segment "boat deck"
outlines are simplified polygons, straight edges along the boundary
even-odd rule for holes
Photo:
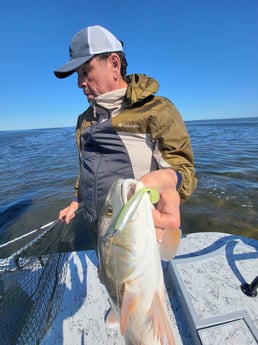
[[[228,234],[218,233],[197,233],[183,237],[176,258],[171,262],[163,264],[167,293],[167,304],[175,339],[177,345],[238,345],[243,344],[256,345],[258,341],[258,297],[250,297],[245,295],[240,288],[241,283],[250,283],[258,274],[258,241]],[[104,321],[105,314],[110,306],[105,288],[99,281],[97,271],[97,257],[95,251],[82,251],[69,254],[68,270],[66,278],[64,296],[59,312],[40,345],[80,345],[87,344],[94,345],[125,344],[118,330],[107,328]]]

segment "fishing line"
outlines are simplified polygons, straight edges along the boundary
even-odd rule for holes
[[[121,309],[120,306],[118,286],[117,279],[117,256],[116,249],[117,249],[115,244],[113,242],[112,245],[114,249],[114,256],[115,260],[114,267],[115,274],[116,280],[115,278],[116,286],[116,296],[118,303],[118,310],[120,316]]]
[[[117,302],[118,307],[119,319],[119,325],[120,323],[120,315],[121,311],[119,297],[119,291],[118,286],[117,279],[115,279],[116,291],[116,296],[118,303]],[[117,277],[117,257],[116,252],[117,248],[114,242],[113,241],[112,245],[114,249],[114,260],[115,258],[114,269],[115,277]],[[122,335],[121,336],[121,344],[124,345],[124,341]]]

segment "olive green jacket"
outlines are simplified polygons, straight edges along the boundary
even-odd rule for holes
[[[180,114],[171,101],[163,97],[154,95],[158,90],[158,83],[153,79],[141,74],[134,74],[127,77],[128,86],[123,101],[121,109],[118,115],[112,116],[112,112],[97,105],[95,107],[91,106],[78,117],[76,136],[80,159],[80,171],[75,186],[75,198],[87,204],[96,204],[89,207],[89,213],[94,213],[95,206],[97,214],[103,203],[103,198],[106,194],[112,182],[116,179],[129,177],[138,179],[148,172],[158,169],[170,168],[176,171],[179,177],[178,191],[182,200],[188,198],[193,192],[197,185],[197,179],[195,175],[193,154],[190,140],[187,130]],[[108,171],[113,172],[108,175]],[[92,219],[96,218],[95,214]]]

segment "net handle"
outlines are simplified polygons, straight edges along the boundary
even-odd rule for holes
[[[17,259],[20,254],[35,243],[42,237],[56,226],[59,222],[63,222],[63,220],[57,219],[56,220],[41,226],[38,228],[33,230],[28,233],[16,238],[1,245],[2,247],[5,246],[31,234],[37,232],[35,231],[44,230],[32,240],[28,243],[12,254],[8,257],[3,259],[0,259],[0,273],[4,272],[5,271],[13,271],[17,269]],[[75,213],[75,215],[82,211],[83,207],[80,207]]]
[[[9,241],[2,244],[0,244],[0,248],[2,248],[8,245],[16,242],[17,241],[27,237],[38,231],[43,230],[43,229],[53,225],[57,223],[59,220],[60,219],[56,219],[46,224],[42,225],[39,227],[27,233],[15,238],[14,239]]]
[[[13,239],[9,241],[2,244],[0,244],[0,248],[3,248],[10,244],[15,243],[17,241],[27,237],[38,231],[42,230],[51,226],[55,225],[60,221],[61,221],[60,219],[56,219],[46,224],[42,225],[39,227],[27,233]],[[83,208],[84,207],[80,207],[75,213],[76,216]]]

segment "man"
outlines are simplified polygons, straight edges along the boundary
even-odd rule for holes
[[[173,104],[166,98],[154,95],[158,90],[158,83],[153,79],[141,74],[126,75],[127,64],[122,44],[112,33],[100,26],[89,26],[77,33],[72,39],[70,47],[70,61],[53,72],[59,78],[65,78],[75,72],[78,74],[78,87],[82,89],[90,104],[89,108],[78,117],[76,135],[80,159],[80,171],[75,186],[75,194],[74,199],[69,206],[60,211],[59,218],[68,223],[74,216],[80,202],[83,201],[86,227],[95,231],[99,213],[103,205],[107,193],[112,183],[119,178],[133,178],[140,179],[146,186],[159,188],[160,200],[157,206],[153,210],[153,216],[158,240],[165,228],[174,229],[180,227],[180,201],[189,197],[196,188],[197,182],[195,175],[193,161],[193,155],[189,136],[179,113]]]

